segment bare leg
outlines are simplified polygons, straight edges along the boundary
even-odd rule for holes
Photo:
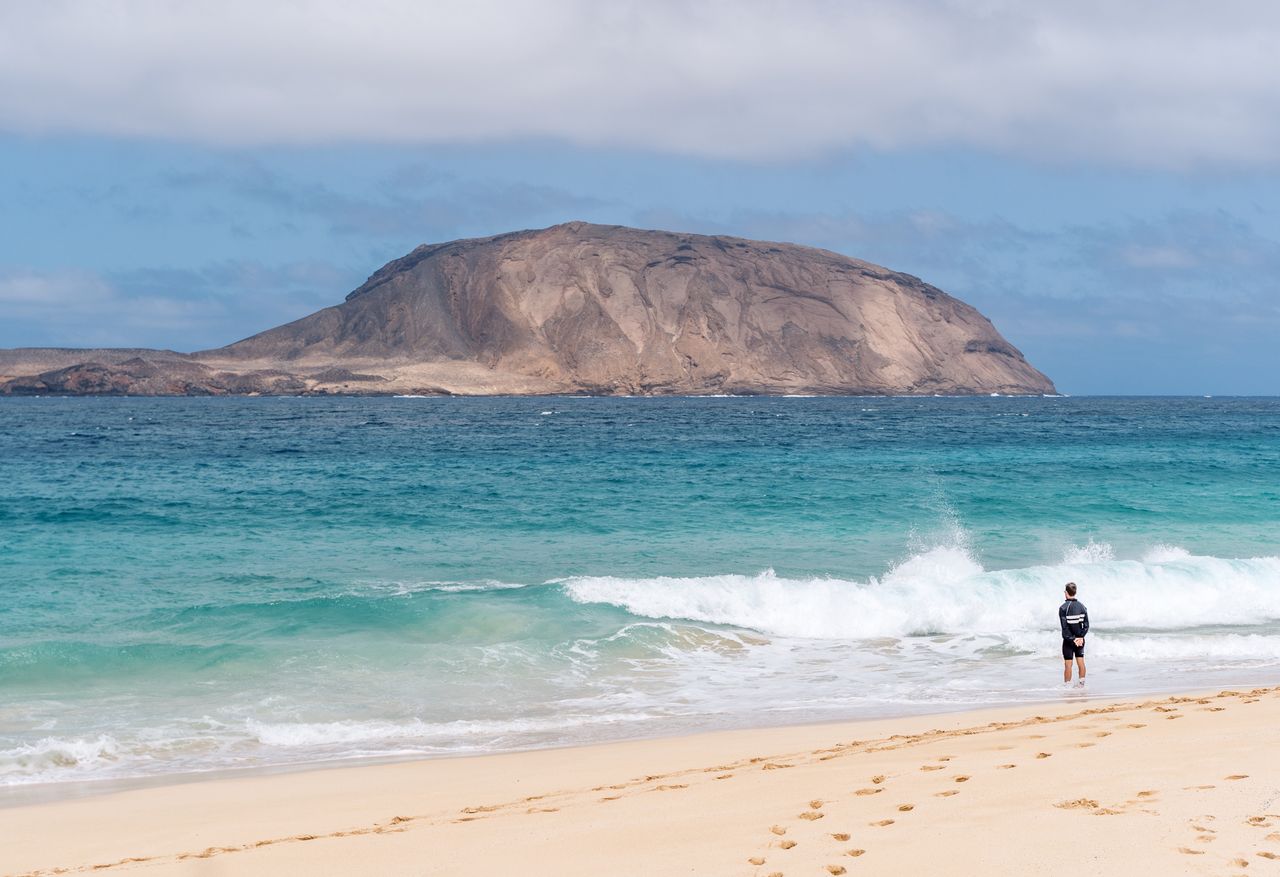
[[[1084,658],[1081,656],[1076,658],[1076,662],[1078,670],[1078,676],[1081,683],[1084,682],[1086,675],[1086,667]]]
[[[1064,663],[1064,682],[1067,683],[1071,682],[1072,678],[1072,661],[1066,660]]]

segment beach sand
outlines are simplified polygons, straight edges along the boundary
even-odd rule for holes
[[[145,873],[268,875],[297,874],[752,875],[929,874],[1280,874],[1280,688],[1114,702],[1079,701],[880,721],[741,731],[522,753],[217,779],[116,792],[82,799],[0,809],[0,871],[6,874]]]

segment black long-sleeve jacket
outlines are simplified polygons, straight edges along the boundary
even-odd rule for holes
[[[1083,603],[1074,599],[1069,599],[1063,603],[1059,610],[1060,621],[1063,639],[1083,638],[1089,630],[1089,620],[1087,610]]]

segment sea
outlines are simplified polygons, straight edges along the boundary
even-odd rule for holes
[[[84,791],[118,782],[384,759],[450,756],[697,732],[1280,682],[1280,400],[1259,398],[585,398],[10,398],[0,400],[0,788]],[[1091,614],[1086,687],[1063,687],[1057,610],[1070,580]]]

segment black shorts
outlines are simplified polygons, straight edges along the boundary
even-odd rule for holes
[[[1074,658],[1082,658],[1084,655],[1084,645],[1076,646],[1073,639],[1064,639],[1062,646],[1062,653],[1064,661],[1070,661]]]

